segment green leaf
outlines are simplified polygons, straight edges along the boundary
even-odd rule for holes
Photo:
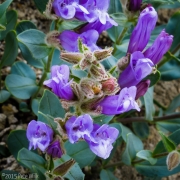
[[[7,30],[6,29],[6,13],[5,11],[3,15],[0,19],[0,32],[3,31]]]
[[[32,102],[31,106],[33,113],[37,116],[38,116],[38,112],[39,104],[40,100],[38,99],[33,99]]]
[[[4,90],[0,90],[0,103],[2,103],[6,101],[10,96],[10,93],[8,91]]]
[[[36,75],[34,71],[33,71],[31,67],[23,62],[15,62],[12,67],[11,70],[11,74],[14,74],[19,75],[23,77],[27,77],[32,79],[35,80],[36,80]]]
[[[23,32],[24,31],[32,29],[37,29],[35,24],[30,21],[26,20],[22,20],[24,21],[21,21],[17,24],[16,29],[17,34],[19,34]]]
[[[139,138],[144,139],[148,137],[149,133],[149,127],[148,123],[144,122],[135,122],[132,124],[133,128],[133,129],[135,133]]]
[[[152,153],[151,151],[147,150],[143,150],[139,151],[136,155],[138,157],[145,160],[149,161],[151,165],[152,165],[156,164],[157,160],[158,159],[153,158]]]
[[[25,102],[20,102],[19,105],[19,110],[23,112],[30,112],[31,110],[29,108],[28,104]]]
[[[155,165],[151,165],[148,161],[141,162],[143,163],[135,164],[135,166],[136,170],[141,174],[148,177],[153,177],[155,178],[160,177],[164,177],[172,175],[176,173],[180,172],[180,166],[177,167],[171,171],[170,172],[167,168],[166,161],[166,157],[167,156],[163,157],[157,159],[157,163]]]
[[[50,90],[45,90],[41,100],[40,101],[39,107],[39,111],[46,115],[49,115],[55,118],[59,117],[63,118],[65,114],[65,112],[61,105],[60,101],[55,94],[49,91]],[[46,123],[49,124],[46,118],[39,113],[38,114],[38,120]]]
[[[145,105],[146,117],[145,115],[146,120],[150,120],[151,121],[153,120],[153,116],[155,109],[154,110],[153,97],[154,87],[152,87],[154,86],[150,87],[144,96],[143,95]]]
[[[100,179],[103,180],[118,180],[111,171],[103,169],[102,169],[100,173]]]
[[[161,132],[158,133],[161,135],[162,141],[164,145],[164,146],[168,152],[170,152],[176,149],[176,146],[172,140],[167,137]]]
[[[115,0],[111,0],[109,6],[108,13],[111,14],[119,12],[123,11],[122,10],[122,9],[120,1]]]
[[[38,30],[34,29],[32,29],[24,31],[17,36],[18,41],[20,42],[27,47],[30,52],[31,52],[33,58],[34,57],[36,59],[41,59],[47,57],[50,51],[50,48],[46,45],[44,41],[45,37],[45,34],[42,32]]]
[[[131,163],[136,157],[137,152],[138,152],[143,149],[143,144],[141,140],[136,136],[130,133],[128,134],[127,135],[127,142],[125,150],[122,155],[122,162],[127,165],[131,165]]]
[[[74,159],[75,159],[77,163],[78,163],[81,168],[86,167],[84,166],[90,165],[90,163],[94,160],[96,156],[89,148],[88,144],[84,141],[80,141],[74,144],[72,144],[68,141],[66,141],[64,145],[65,149],[66,149],[66,153]]]
[[[0,145],[0,157],[6,157],[10,156],[10,153],[7,147],[3,145]]]
[[[0,40],[3,40],[6,36],[8,32],[14,29],[17,21],[17,12],[13,10],[11,10],[7,12],[6,15],[7,22],[6,29],[5,31],[0,32]]]
[[[63,177],[68,179],[69,180],[84,180],[84,175],[82,171],[76,162],[71,168]],[[55,165],[55,167],[57,167],[61,164],[62,164],[67,161],[71,159],[71,157],[67,155],[63,155],[61,158],[54,161]]]
[[[12,1],[13,0],[7,0],[1,4],[0,5],[0,18],[1,18],[8,7]]]
[[[46,171],[45,169],[45,165],[46,161],[39,155],[28,150],[29,149],[22,148],[18,153],[17,160],[32,171],[34,170],[33,167],[36,166],[40,171],[44,173]]]
[[[150,86],[150,87],[155,85],[160,79],[161,78],[161,74],[158,70],[155,74],[151,74],[147,76],[144,80],[150,79],[149,80],[151,81]]]
[[[106,124],[107,124],[112,120],[114,116],[113,116],[100,115],[93,117],[93,120],[97,123],[101,125]]]
[[[7,143],[9,150],[14,157],[17,158],[18,151],[23,148],[26,147],[24,148],[28,148],[28,144],[29,144],[27,139],[26,136],[26,131],[24,130],[14,130],[16,131],[11,131],[8,137],[7,142]]]
[[[165,114],[169,114],[173,112],[179,107],[180,107],[180,94],[174,98],[171,102],[165,113]]]
[[[169,136],[167,137],[172,141],[177,145],[180,144],[180,140],[179,136],[180,132],[180,129],[179,129],[173,133]],[[164,146],[162,141],[160,141],[156,146],[156,147],[153,152],[153,155],[159,154],[164,152],[168,152],[167,151]]]
[[[43,13],[45,11],[47,3],[48,3],[48,0],[34,0],[35,5],[40,12]]]
[[[11,74],[6,77],[5,82],[6,87],[11,94],[16,97],[20,99],[28,99],[37,91],[38,87],[36,84],[35,80],[29,78],[14,74]]]
[[[10,31],[7,35],[5,39],[6,44],[5,45],[5,50],[3,56],[0,61],[0,68],[2,68],[4,66],[11,65],[13,63],[17,56],[18,52],[18,44],[16,39],[16,35],[15,31]]]

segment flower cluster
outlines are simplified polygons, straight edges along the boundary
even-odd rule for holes
[[[42,122],[38,121],[32,120],[28,125],[26,134],[27,138],[29,141],[29,150],[33,149],[31,148],[37,149],[38,147],[41,151],[46,152],[54,158],[60,158],[63,154],[64,153],[60,145],[60,142],[57,140],[53,141],[53,130],[46,124]]]
[[[108,158],[112,149],[113,148],[112,143],[114,143],[118,136],[119,132],[116,128],[112,127],[109,126],[105,124],[101,126],[97,124],[94,124],[92,119],[90,115],[86,114],[76,117],[77,116],[73,116],[66,122],[65,126],[68,136],[70,142],[73,143],[77,142],[80,138],[82,138],[88,143],[91,150],[93,152],[98,156],[104,158],[104,159]]]

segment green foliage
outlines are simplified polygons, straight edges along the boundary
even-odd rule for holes
[[[100,179],[103,180],[118,180],[111,171],[103,169],[102,169],[100,173]]]
[[[4,90],[0,90],[0,103],[2,103],[6,101],[10,96],[10,93],[8,91]]]

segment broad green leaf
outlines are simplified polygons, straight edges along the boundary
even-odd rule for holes
[[[122,162],[127,165],[131,165],[131,163],[136,157],[137,152],[138,152],[143,149],[143,144],[141,140],[136,136],[130,133],[128,134],[127,135],[127,139],[126,146],[125,150],[122,155]]]
[[[153,158],[152,153],[151,151],[147,150],[143,150],[139,151],[136,155],[138,157],[145,160],[149,161],[151,165],[152,165],[156,164],[157,160],[158,159]]]
[[[11,131],[8,137],[7,142],[7,143],[9,150],[14,157],[17,158],[17,157],[19,150],[21,150],[23,148],[28,148],[28,144],[29,144],[27,139],[26,136],[26,131],[24,130],[14,130],[16,131]]]
[[[5,145],[0,145],[0,157],[6,157],[10,156],[10,153],[8,149]]]
[[[69,180],[84,180],[84,175],[82,171],[77,163],[75,163],[71,168],[69,172],[64,175],[63,177],[68,179]],[[67,155],[63,155],[61,158],[54,161],[55,165],[55,167],[57,167],[61,164],[62,164],[67,161],[71,159],[71,157]]]
[[[100,179],[103,180],[118,180],[118,178],[116,178],[112,172],[108,170],[102,169],[100,173]]]
[[[180,107],[180,94],[174,98],[171,102],[165,113],[168,114],[172,113],[173,112],[179,107]]]
[[[80,141],[74,144],[72,144],[68,141],[66,141],[66,144],[65,142],[64,146],[66,150],[66,153],[74,159],[75,159],[77,163],[78,163],[81,168],[82,168],[88,165],[95,159],[96,155],[89,149],[89,145],[84,141]]]
[[[8,7],[12,1],[13,0],[8,0],[4,1],[1,5],[0,3],[0,19],[1,19]]]
[[[174,142],[176,146],[179,144],[180,144],[180,140],[179,136],[180,132],[180,129],[179,129],[173,133],[169,136],[168,137],[170,140]],[[156,147],[153,152],[153,155],[159,154],[164,152],[168,152],[167,151],[164,146],[162,141],[160,141],[156,146]]]
[[[149,133],[149,125],[145,122],[135,122],[132,124],[133,128],[133,129],[135,133],[139,138],[144,139],[148,137]]]
[[[16,39],[16,35],[15,31],[10,31],[7,35],[5,39],[6,44],[5,45],[5,50],[3,56],[0,61],[0,68],[2,68],[4,66],[11,65],[13,63],[17,56],[18,52],[18,44]]]
[[[34,0],[35,5],[40,12],[43,13],[45,11],[47,3],[48,3],[48,0]]]
[[[8,32],[14,29],[17,21],[17,12],[13,10],[11,10],[7,12],[6,15],[7,22],[6,29],[5,31],[0,32],[0,40],[3,40],[6,36]]]
[[[176,146],[172,140],[167,137],[161,132],[158,133],[161,135],[162,141],[164,145],[164,146],[168,152],[170,152],[176,149]]]
[[[6,101],[10,96],[11,95],[8,91],[4,90],[0,90],[0,103],[2,103]]]
[[[31,53],[33,58],[34,57],[36,59],[40,59],[44,58],[49,55],[50,49],[44,42],[45,36],[46,35],[42,32],[38,30],[34,29],[31,29],[29,30],[24,31],[17,36],[18,41],[28,48],[28,49]]]
[[[6,13],[5,11],[3,15],[0,19],[0,34],[1,32],[1,31],[5,31],[6,29]]]
[[[122,31],[122,27],[120,26],[114,26],[109,29],[107,31],[109,38],[115,43],[119,36]]]
[[[103,124],[107,124],[112,120],[114,116],[113,116],[100,115],[93,117],[93,120],[97,123],[101,125]]]
[[[160,80],[161,74],[158,70],[155,74],[151,74],[147,76],[144,80],[150,79],[149,80],[151,81],[150,86],[150,87],[153,86]]]
[[[45,168],[46,161],[41,156],[37,154],[32,152],[25,148],[22,148],[18,153],[17,160],[32,171],[34,170],[33,167],[36,166],[40,171],[44,173],[46,171]]]
[[[111,14],[119,12],[123,11],[122,10],[122,9],[120,1],[115,0],[111,0],[109,6],[108,13]]]
[[[150,87],[144,96],[143,95],[145,105],[146,117],[145,115],[146,120],[150,120],[151,121],[153,120],[153,116],[155,109],[154,110],[153,97],[154,87],[152,87],[154,86]]]
[[[23,112],[31,112],[31,110],[29,108],[28,104],[25,102],[20,102],[19,105],[19,110]]]
[[[33,172],[34,172],[36,173],[32,173],[34,180],[36,178],[38,180],[38,179],[41,180],[45,180],[46,178],[45,173],[41,172],[39,168],[33,165],[32,164]],[[30,173],[30,175],[31,175],[31,174]]]
[[[58,98],[55,94],[48,90],[45,90],[41,100],[40,101],[39,107],[39,111],[46,115],[49,115],[55,118],[59,117],[63,118],[65,114],[65,113],[64,109],[63,109],[59,99]],[[46,123],[49,124],[45,118],[46,117],[42,116],[39,112],[38,114],[38,120]]]
[[[143,163],[135,164],[135,166],[136,170],[141,174],[148,177],[153,177],[155,178],[160,177],[164,177],[172,175],[176,173],[180,172],[180,166],[177,167],[171,171],[170,172],[167,168],[166,161],[166,157],[167,156],[163,157],[157,159],[157,163],[155,165],[151,165],[148,161],[141,162]]]
[[[34,71],[33,71],[31,67],[23,62],[15,62],[12,67],[11,70],[11,74],[14,74],[19,75],[23,77],[31,78],[32,80],[36,80],[36,75]]]
[[[38,112],[39,104],[40,100],[38,99],[33,99],[32,102],[31,106],[33,113],[37,116],[38,116]]]
[[[24,21],[21,21],[17,24],[16,29],[17,34],[19,34],[23,32],[24,31],[32,29],[37,29],[35,24],[30,21],[26,20],[22,20]]]
[[[11,94],[16,97],[20,99],[28,99],[37,91],[38,87],[36,84],[35,80],[29,78],[14,74],[11,74],[6,77],[5,82],[6,87]]]

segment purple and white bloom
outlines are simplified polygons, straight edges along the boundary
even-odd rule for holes
[[[144,95],[147,91],[149,87],[150,83],[150,80],[145,80],[143,81],[142,81],[136,85],[137,89],[136,97],[135,98],[136,100],[140,97]]]
[[[108,126],[107,124],[100,126],[98,124],[94,124],[94,127],[92,132],[91,135],[93,139],[92,141],[87,141],[90,147],[91,151],[101,158],[106,159],[108,158],[110,154],[112,149],[113,149],[112,142],[113,144],[116,140],[118,136],[119,132],[116,128]]]
[[[44,81],[44,83],[43,84],[51,88],[52,88],[53,93],[54,93],[58,96],[63,99],[70,100],[72,100],[74,98],[74,94],[70,85],[71,82],[67,82],[69,81],[69,71],[70,71],[68,66],[66,65],[62,65],[60,66],[56,65],[51,67],[51,79]]]
[[[141,51],[144,49],[148,42],[149,41],[152,30],[154,29],[157,21],[158,15],[157,17],[157,13],[155,10],[152,6],[148,6],[142,11],[139,17],[138,22],[131,35],[129,44],[128,49],[128,53],[132,53],[136,51]]]
[[[54,0],[52,6],[54,11],[57,16],[62,18],[65,19],[71,19],[75,17],[76,12],[81,12],[85,14],[89,14],[88,10],[83,6],[79,4],[79,0]]]
[[[145,57],[151,59],[154,64],[156,64],[160,61],[163,56],[169,49],[170,48],[173,41],[173,36],[168,34],[168,33],[165,32],[165,30],[162,30],[162,31],[159,35],[155,40],[152,46],[150,47],[143,53]]]
[[[89,30],[80,34],[74,32],[69,30],[64,30],[59,36],[60,43],[65,50],[71,52],[78,52],[78,38],[80,38],[83,44],[84,44],[92,51],[94,51],[100,49],[96,44],[97,41],[99,36],[98,32],[95,30]]]
[[[118,82],[121,88],[133,86],[136,86],[139,82],[153,71],[153,66],[154,66],[153,62],[149,59],[144,57],[144,55],[139,51],[137,51],[132,54],[131,53],[130,61],[129,65],[126,68],[120,75]]]
[[[119,95],[114,95],[105,97],[103,100],[97,103],[96,108],[101,109],[101,113],[107,115],[114,115],[123,113],[128,111],[132,109],[137,109],[135,110],[140,111],[139,107],[135,100],[137,88],[134,86],[128,88],[124,88],[120,91]]]
[[[76,117],[77,116],[73,116],[66,122],[65,126],[69,140],[71,143],[75,143],[76,142],[81,138],[87,139],[91,139],[90,134],[92,132],[93,128],[93,121],[90,115],[86,114]]]
[[[38,148],[42,151],[46,151],[45,150],[49,145],[50,143],[53,139],[53,130],[46,124],[42,122],[38,121],[32,120],[28,125],[26,133],[27,138],[29,141],[29,150],[31,150],[34,146],[34,149]]]
[[[62,148],[61,150],[60,142],[57,140],[55,141],[48,146],[47,151],[46,151],[48,155],[50,155],[54,158],[62,158],[60,157],[64,154]]]
[[[142,3],[142,0],[130,0],[129,4],[129,8],[127,8],[131,11],[139,11]]]

